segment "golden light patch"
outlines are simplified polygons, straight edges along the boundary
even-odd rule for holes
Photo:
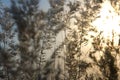
[[[104,33],[102,34],[105,39],[109,39],[111,42],[113,35],[114,32],[114,41],[115,39],[114,43],[115,41],[114,45],[117,45],[118,43],[119,36],[120,32],[120,16],[116,13],[114,8],[112,6],[109,0],[105,0],[107,1],[104,1],[101,5],[100,13],[96,16],[99,16],[99,18],[97,18],[94,22],[93,20],[92,25],[96,27],[99,32],[101,31]]]

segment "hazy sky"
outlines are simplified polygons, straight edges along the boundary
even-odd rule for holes
[[[2,1],[4,5],[10,6],[10,0],[0,0]]]
[[[42,10],[46,11],[50,8],[50,4],[49,4],[48,0],[41,0],[40,5],[40,9],[44,9]]]
[[[48,0],[40,0],[40,9],[44,9],[42,10],[47,11],[50,7]],[[10,0],[0,0],[2,1],[4,5],[9,6],[10,6]]]

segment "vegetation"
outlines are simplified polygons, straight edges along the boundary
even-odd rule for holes
[[[112,33],[112,39],[106,39],[103,35],[104,32],[96,29],[96,26],[90,24],[97,18],[101,8],[101,4],[105,2],[104,0],[76,0],[72,1],[66,0],[49,0],[50,6],[51,6],[47,13],[42,10],[39,10],[40,5],[39,4],[40,0],[10,0],[11,3],[10,8],[3,6],[3,4],[1,1],[0,8],[0,80],[57,80],[119,80],[120,75],[119,70],[120,69],[119,64],[120,53],[119,50],[120,43],[120,39],[118,39],[118,43],[116,47],[114,38],[116,34],[113,30]],[[119,14],[119,7],[117,6],[119,1],[115,0],[110,0],[111,4],[117,13]],[[63,34],[62,36],[61,38],[61,34]]]

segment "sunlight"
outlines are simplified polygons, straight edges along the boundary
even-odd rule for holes
[[[112,38],[112,34],[114,31],[114,41],[115,41],[114,45],[117,45],[118,43],[119,36],[120,32],[120,23],[119,25],[120,21],[120,16],[116,13],[109,0],[108,0],[104,1],[104,2],[101,6],[100,13],[98,14],[99,18],[97,18],[94,22],[93,20],[92,25],[96,27],[99,32],[102,31],[103,31],[103,34],[102,34],[105,39],[109,39],[111,42]]]

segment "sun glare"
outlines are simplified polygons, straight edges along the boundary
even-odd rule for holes
[[[101,6],[100,13],[98,14],[99,18],[97,18],[94,22],[93,20],[92,25],[96,27],[98,31],[103,31],[103,34],[102,34],[105,39],[113,40],[112,39],[112,35],[114,31],[114,43],[115,41],[114,45],[117,45],[118,43],[119,36],[120,32],[120,23],[119,25],[120,21],[120,16],[116,13],[109,0],[107,0],[105,1],[104,2]]]

